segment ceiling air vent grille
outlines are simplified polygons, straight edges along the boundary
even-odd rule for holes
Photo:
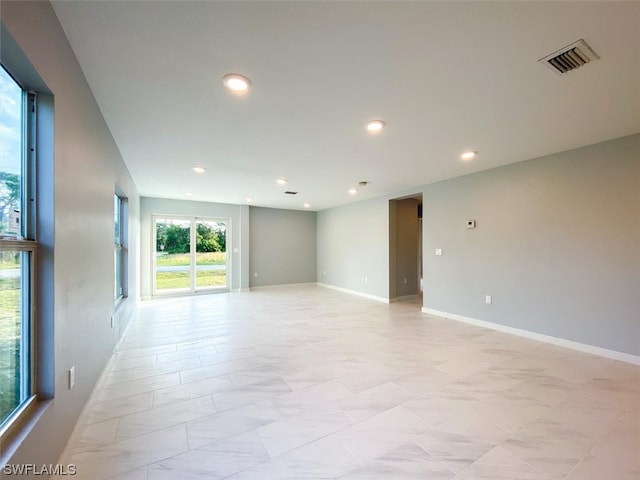
[[[283,192],[287,195],[297,195],[298,193],[299,192],[289,191],[288,191]]]
[[[567,73],[595,60],[600,58],[589,46],[583,39],[577,41],[539,60],[539,62],[543,63],[555,72],[561,74]]]

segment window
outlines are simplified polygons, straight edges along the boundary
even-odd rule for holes
[[[126,239],[127,221],[127,214],[126,209],[127,203],[125,198],[116,193],[114,196],[114,282],[115,301],[127,296],[127,243]]]
[[[155,294],[169,294],[194,293],[204,291],[229,290],[229,260],[227,246],[228,231],[230,223],[230,219],[223,219],[187,217],[157,217],[153,217],[154,229],[153,290]]]
[[[34,289],[36,245],[35,239],[35,155],[36,95],[27,91],[19,85],[4,67],[0,65],[0,435],[5,430],[15,414],[32,399],[34,392],[34,367],[33,354],[35,350],[34,339]]]

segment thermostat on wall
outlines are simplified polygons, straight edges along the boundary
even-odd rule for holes
[[[476,227],[476,223],[475,220],[467,220],[466,224],[466,228],[469,229],[474,229]]]

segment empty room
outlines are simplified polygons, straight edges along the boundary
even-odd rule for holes
[[[0,478],[108,480],[230,479],[631,480],[640,474],[640,2],[276,1],[0,1]]]

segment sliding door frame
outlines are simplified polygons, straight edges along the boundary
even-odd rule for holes
[[[151,241],[151,276],[152,296],[156,297],[173,296],[180,296],[228,292],[230,291],[232,266],[231,261],[232,257],[229,253],[229,249],[231,242],[232,227],[230,218],[216,217],[153,214],[151,225],[152,230]],[[156,260],[157,230],[156,224],[158,220],[165,220],[190,221],[190,233],[189,238],[190,242],[189,257],[190,255],[189,274],[189,288],[171,289],[157,289],[157,264]],[[197,272],[196,230],[196,226],[199,221],[224,223],[226,227],[225,238],[225,251],[226,281],[224,286],[201,287],[197,287],[196,270]]]

